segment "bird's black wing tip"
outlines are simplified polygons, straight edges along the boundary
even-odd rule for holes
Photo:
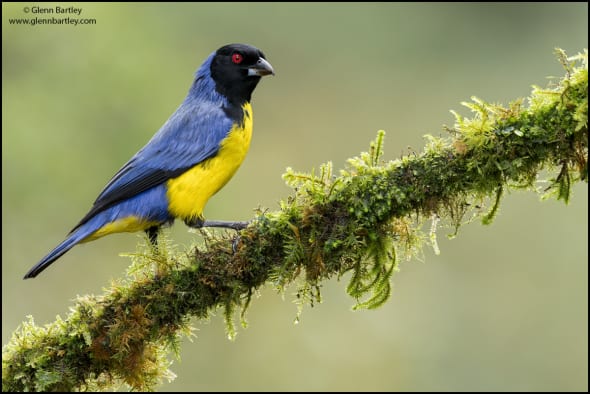
[[[35,270],[31,270],[25,274],[23,278],[23,280],[31,279],[36,277],[39,272],[38,272]]]

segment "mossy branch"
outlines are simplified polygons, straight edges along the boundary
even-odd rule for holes
[[[387,300],[391,291],[390,279],[400,259],[416,254],[424,243],[430,243],[437,251],[435,231],[441,221],[457,228],[466,221],[479,216],[487,225],[494,218],[504,192],[511,188],[526,188],[569,202],[571,184],[581,180],[587,182],[588,133],[587,122],[588,105],[587,52],[569,58],[559,50],[558,57],[565,69],[565,76],[547,89],[534,88],[526,106],[520,99],[504,107],[473,98],[466,106],[474,113],[470,119],[458,115],[447,139],[431,137],[423,153],[410,155],[386,163],[381,160],[384,133],[380,131],[369,152],[348,161],[348,167],[335,176],[330,163],[321,166],[318,173],[304,174],[288,170],[284,178],[296,191],[274,212],[259,211],[248,227],[235,239],[228,233],[217,237],[203,231],[205,244],[186,253],[175,252],[163,241],[156,252],[145,245],[135,256],[128,278],[111,286],[102,297],[87,296],[80,299],[65,320],[60,319],[43,327],[36,326],[32,320],[23,324],[3,350],[3,391],[60,391],[104,389],[124,382],[136,390],[151,389],[165,377],[170,377],[166,355],[170,349],[178,352],[179,334],[189,331],[189,317],[206,318],[215,308],[223,307],[230,336],[234,335],[233,316],[236,309],[241,309],[243,314],[256,290],[267,283],[281,290],[293,283],[297,284],[299,305],[321,301],[319,289],[322,281],[352,272],[346,291],[357,300],[355,308],[376,308]],[[541,170],[546,174],[555,173],[547,188],[538,189]],[[481,206],[492,200],[492,208],[485,212]],[[431,223],[428,235],[422,229],[429,219]]]

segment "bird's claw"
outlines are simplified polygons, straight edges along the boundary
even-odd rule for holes
[[[237,253],[239,242],[240,244],[241,237],[239,234],[235,236],[232,242],[232,250],[234,254]]]

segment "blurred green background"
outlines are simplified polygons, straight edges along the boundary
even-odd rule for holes
[[[96,293],[123,274],[130,261],[118,253],[134,251],[139,234],[115,235],[75,248],[35,280],[22,281],[24,273],[63,238],[91,206],[94,199],[116,170],[152,136],[184,98],[196,69],[210,52],[229,42],[248,42],[262,49],[278,74],[262,81],[254,94],[255,128],[250,154],[232,181],[206,206],[208,219],[249,219],[255,207],[277,208],[277,201],[291,193],[280,177],[287,165],[305,172],[330,159],[340,169],[348,158],[366,149],[378,129],[386,129],[385,159],[394,159],[410,147],[421,152],[424,133],[442,134],[442,124],[453,124],[450,108],[466,113],[459,103],[474,95],[493,102],[506,102],[529,94],[532,84],[547,85],[546,77],[564,74],[552,51],[556,45],[573,54],[588,46],[588,7],[587,3],[531,4],[237,4],[123,4],[49,3],[42,6],[82,7],[82,17],[97,19],[94,26],[10,26],[8,18],[33,16],[22,9],[35,3],[2,3],[2,340],[4,345],[22,320],[31,314],[40,325],[65,315],[76,294]],[[241,329],[235,342],[227,341],[220,312],[207,323],[196,322],[198,339],[182,343],[181,360],[171,365],[178,378],[162,390],[451,390],[588,390],[588,373],[587,184],[575,186],[570,206],[552,200],[543,202],[533,193],[513,191],[505,196],[498,218],[488,228],[476,223],[463,227],[454,241],[439,233],[441,256],[426,248],[423,261],[405,262],[395,276],[392,300],[376,311],[351,312],[354,301],[345,295],[346,280],[324,283],[324,303],[304,310],[300,324],[293,325],[296,309],[291,292],[282,297],[268,287],[253,302],[248,314],[249,329]],[[178,222],[170,234],[181,247],[188,247],[196,236]]]

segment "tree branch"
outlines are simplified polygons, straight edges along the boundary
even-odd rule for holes
[[[206,244],[187,253],[175,252],[161,242],[157,251],[150,249],[148,241],[134,256],[128,279],[116,284],[101,297],[81,297],[68,317],[42,327],[35,326],[32,320],[23,324],[3,350],[3,391],[62,391],[103,389],[123,382],[138,390],[151,389],[165,377],[170,377],[166,355],[169,350],[178,351],[179,334],[189,331],[189,317],[205,318],[217,307],[224,307],[229,336],[234,336],[232,317],[236,308],[242,308],[242,318],[254,291],[267,282],[280,290],[296,281],[297,285],[300,304],[320,302],[319,285],[321,281],[353,272],[346,291],[357,300],[356,308],[374,308],[384,303],[390,295],[390,280],[400,256],[409,257],[427,241],[436,248],[435,230],[440,219],[457,228],[469,217],[481,217],[486,225],[493,220],[505,189],[515,187],[537,190],[536,183],[541,170],[556,172],[548,188],[540,192],[568,202],[572,183],[582,180],[587,182],[588,133],[587,120],[588,104],[587,53],[569,58],[560,50],[558,54],[566,75],[551,88],[533,90],[526,107],[521,99],[505,107],[486,103],[476,98],[464,104],[473,111],[473,117],[468,119],[456,114],[456,123],[447,139],[430,137],[425,152],[385,163],[381,161],[384,133],[380,132],[370,151],[350,160],[347,168],[335,176],[329,163],[321,166],[318,174],[297,173],[289,169],[283,178],[296,190],[275,212],[259,212],[237,238],[232,238],[233,232],[215,236],[201,230]],[[429,237],[421,229],[426,220],[432,220]],[[490,198],[494,205],[486,213],[480,207]]]

